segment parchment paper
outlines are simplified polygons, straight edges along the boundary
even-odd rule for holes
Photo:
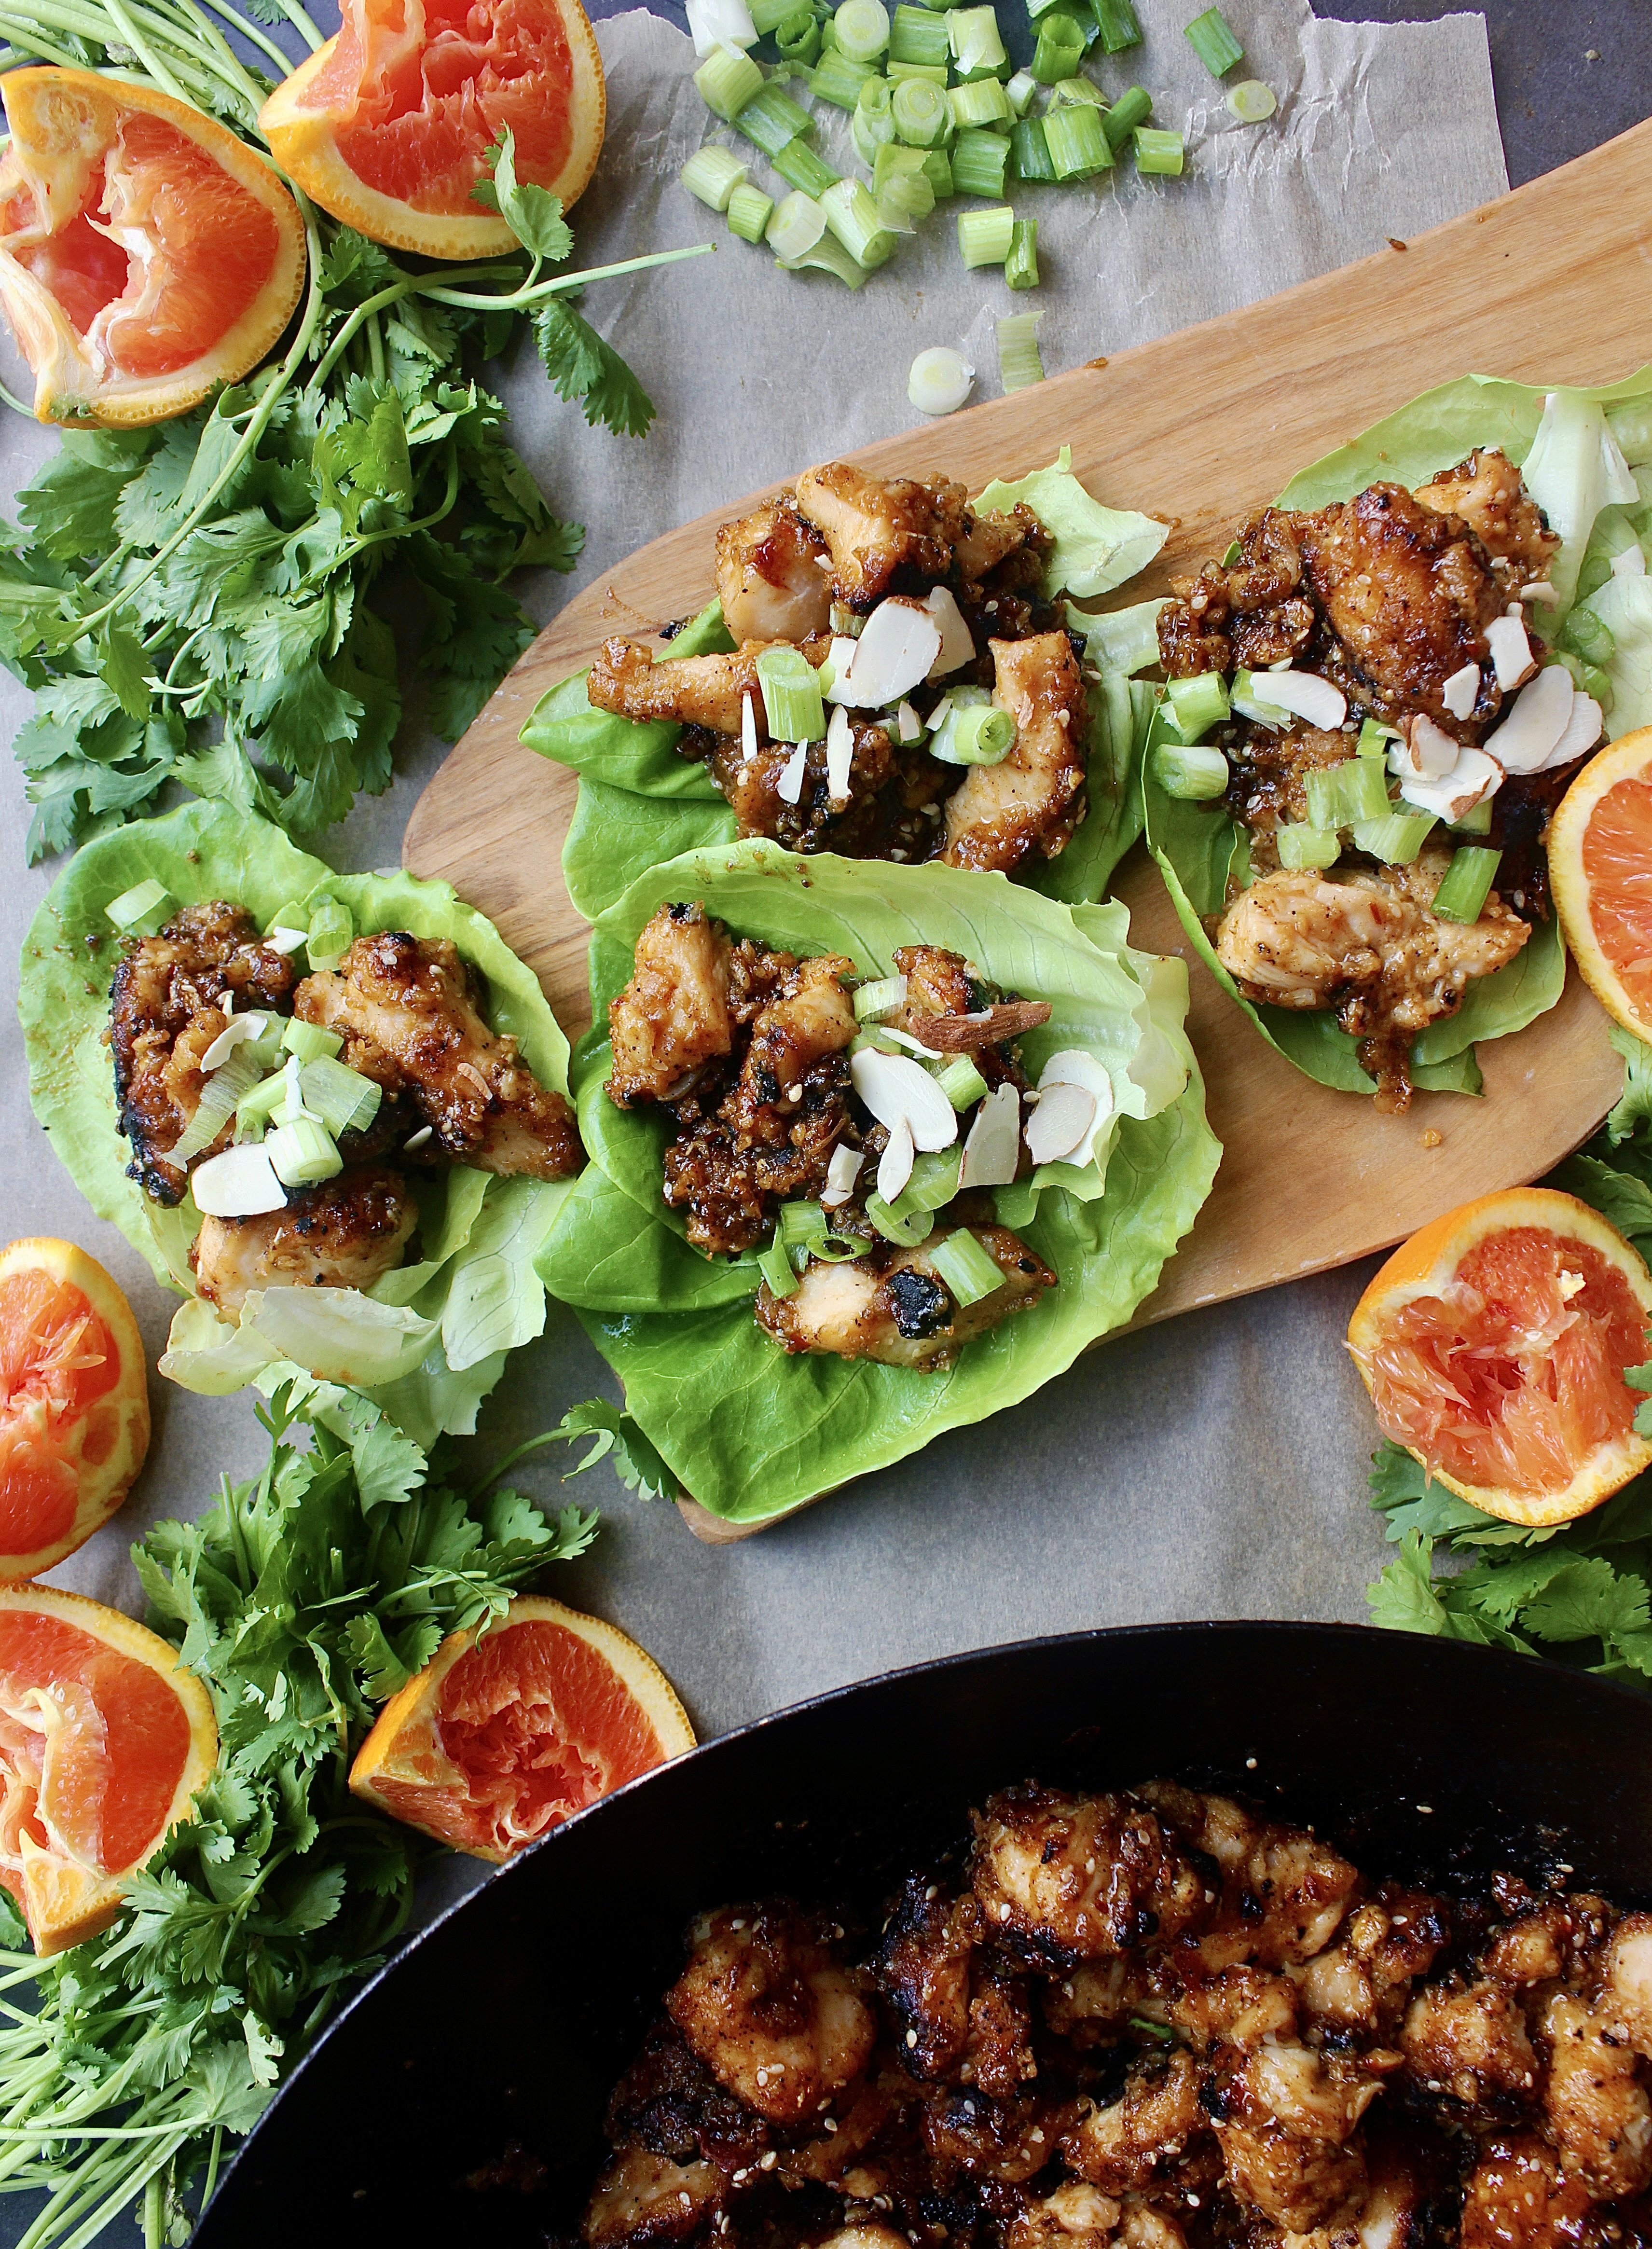
[[[562,1598],[614,1617],[656,1653],[706,1733],[878,1668],[971,1646],[1087,1625],[1210,1615],[1357,1617],[1382,1551],[1362,1481],[1374,1429],[1341,1341],[1361,1271],[1319,1278],[1107,1345],[1031,1401],[733,1549],[702,1548],[668,1508],[642,1506],[600,1468],[574,1489],[607,1518],[594,1555],[556,1576]],[[606,263],[656,245],[719,238],[717,257],[590,292],[586,308],[639,369],[661,411],[645,444],[593,434],[550,394],[530,354],[503,375],[518,443],[557,506],[590,527],[577,584],[675,523],[807,462],[916,423],[904,391],[910,357],[926,343],[972,341],[984,314],[1029,303],[959,265],[949,222],[913,244],[857,296],[823,277],[783,277],[678,189],[674,174],[701,134],[686,39],[640,12],[602,26],[612,107],[600,179],[575,215],[581,261]],[[1182,181],[1139,182],[1127,164],[1098,194],[1047,192],[1039,204],[1045,361],[1051,372],[1252,299],[1473,207],[1505,184],[1481,18],[1390,28],[1314,22],[1303,0],[1224,0],[1255,73],[1280,93],[1279,119],[1258,129],[1235,127],[1179,30],[1192,0],[1139,0],[1146,44],[1103,69],[1112,91],[1138,78],[1153,92],[1160,122],[1188,124],[1192,169]],[[22,778],[8,766],[0,789],[0,940],[7,996],[0,1022],[0,1236],[62,1233],[104,1260],[130,1294],[154,1357],[175,1306],[113,1228],[94,1220],[31,1118],[14,1002],[17,945],[51,870],[24,870]],[[127,1544],[155,1517],[196,1511],[224,1474],[248,1475],[265,1453],[251,1397],[197,1400],[155,1378],[151,1462],[124,1514],[53,1578],[136,1608]],[[573,1320],[554,1307],[544,1341],[518,1354],[482,1425],[490,1456],[609,1382]],[[393,864],[410,804],[444,753],[410,710],[393,790],[321,842],[341,867]],[[8,415],[0,433],[10,493],[56,441]],[[536,614],[548,616],[570,584],[547,576],[527,590]],[[541,1455],[519,1480],[558,1500],[557,1467]],[[0,739],[26,714],[27,697],[1,682]],[[995,360],[984,349],[980,395],[995,393]]]

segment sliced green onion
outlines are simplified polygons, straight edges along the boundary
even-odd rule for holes
[[[1132,86],[1112,104],[1105,115],[1104,124],[1109,144],[1117,153],[1138,127],[1144,124],[1151,113],[1151,96],[1140,86]]]
[[[1015,73],[1006,83],[1005,89],[1014,116],[1018,119],[1025,117],[1037,90],[1037,83],[1029,69],[1023,69]]]
[[[1351,831],[1355,846],[1384,864],[1401,865],[1413,863],[1436,822],[1433,815],[1394,812],[1382,818],[1353,822]],[[1485,804],[1489,815],[1490,799]]]
[[[839,52],[836,27],[829,15],[821,24],[822,53]]]
[[[1002,389],[1007,394],[1044,380],[1044,371],[1038,347],[1037,329],[1043,313],[1029,313],[999,317],[995,323],[995,336],[999,356]]]
[[[1185,144],[1181,133],[1138,127],[1133,136],[1138,172],[1149,175],[1180,176],[1185,166]]]
[[[946,19],[922,6],[908,4],[908,0],[901,0],[895,10],[889,42],[890,59],[910,64],[946,64],[951,50]]]
[[[1036,254],[1036,220],[1017,220],[1015,224],[1010,251],[1005,261],[1004,276],[1006,284],[1012,291],[1036,288],[1041,283]]]
[[[819,197],[828,227],[863,270],[872,271],[886,263],[895,246],[893,236],[882,225],[875,201],[864,184],[857,180],[842,180],[832,184]]]
[[[960,213],[957,224],[959,247],[963,264],[968,268],[1002,265],[1014,242],[1014,212],[1008,204],[992,209]]]
[[[1252,123],[1263,121],[1274,114],[1277,107],[1277,97],[1267,83],[1256,79],[1249,79],[1237,83],[1226,96],[1226,107],[1241,122]]]
[[[124,932],[134,931],[141,923],[152,919],[155,926],[140,933],[153,934],[163,918],[158,911],[169,903],[169,895],[164,884],[152,877],[122,892],[105,908],[106,917],[116,929]]]
[[[1088,177],[1112,166],[1115,157],[1106,137],[1100,112],[1084,104],[1049,110],[1043,121],[1051,163],[1057,180]]]
[[[810,90],[815,98],[852,113],[863,84],[878,74],[872,64],[852,61],[835,48],[823,50],[809,79]]]
[[[205,1078],[194,1116],[171,1149],[166,1152],[168,1161],[182,1166],[211,1145],[260,1079],[260,1067],[243,1046],[233,1049],[224,1063]]]
[[[960,131],[1012,123],[1014,116],[1003,85],[995,78],[988,78],[953,87],[948,95],[953,122]]]
[[[923,80],[903,79],[892,86],[891,107],[897,135],[904,144],[922,149],[937,147],[948,137],[952,129],[951,107],[944,91]]]
[[[909,1208],[935,1211],[951,1201],[957,1193],[962,1152],[961,1145],[958,1145],[940,1152],[920,1152],[915,1157],[912,1175],[895,1207],[902,1212]]]
[[[983,1097],[988,1090],[985,1081],[974,1061],[967,1055],[959,1055],[934,1074],[937,1083],[955,1111],[961,1112]]]
[[[1113,53],[1141,43],[1141,31],[1132,0],[1090,0],[1105,52]]]
[[[739,237],[752,244],[764,240],[765,231],[775,207],[773,199],[761,189],[750,184],[741,184],[731,197],[726,216],[730,230]]]
[[[237,1133],[250,1135],[253,1128],[261,1131],[263,1124],[286,1099],[290,1090],[290,1083],[285,1072],[279,1072],[252,1084],[238,1097],[236,1105]]]
[[[1083,31],[1073,17],[1061,10],[1054,10],[1040,20],[1031,71],[1036,80],[1047,86],[1075,74],[1084,52]]]
[[[733,123],[741,108],[761,91],[765,82],[761,66],[739,49],[721,42],[702,65],[693,74],[694,82],[707,107],[726,121]]]
[[[760,38],[778,31],[794,12],[813,12],[800,6],[800,0],[752,0],[748,9],[754,28]]]
[[[876,1021],[891,1013],[904,1003],[907,995],[908,980],[903,973],[889,977],[869,980],[857,987],[853,1000],[854,1012],[857,1021],[867,1022]]]
[[[771,159],[774,169],[791,188],[798,189],[818,200],[840,177],[802,139],[794,139]]]
[[[354,925],[349,909],[333,898],[323,898],[310,912],[306,945],[310,966],[320,972],[334,967],[354,939]]]
[[[280,1045],[287,1052],[296,1056],[300,1063],[340,1055],[344,1042],[342,1035],[320,1026],[294,1017],[286,1020],[281,1030]]]
[[[743,107],[735,120],[737,129],[771,157],[810,128],[810,116],[776,84],[767,84]]]
[[[975,371],[956,350],[940,346],[919,353],[912,362],[908,381],[908,401],[920,412],[937,416],[955,411],[965,403],[974,385]],[[903,715],[901,739],[907,739]],[[903,714],[912,706],[903,705]]]
[[[1493,818],[1493,801],[1489,795],[1457,820],[1449,824],[1453,832],[1468,835],[1490,835]]]
[[[1359,757],[1387,760],[1391,742],[1398,738],[1396,731],[1367,716],[1362,720],[1356,743],[1356,754]]]
[[[294,1187],[317,1184],[342,1170],[342,1159],[334,1143],[320,1122],[308,1115],[280,1125],[267,1135],[263,1145],[277,1177],[285,1186]]]
[[[1432,901],[1432,910],[1437,917],[1465,925],[1477,921],[1496,877],[1502,853],[1497,850],[1466,845],[1458,848]]]
[[[1008,62],[993,4],[950,9],[944,17],[952,55],[961,77],[986,71],[995,72]]]
[[[1571,650],[1562,649],[1558,650],[1556,661],[1570,672],[1575,684],[1582,692],[1592,696],[1600,705],[1603,713],[1611,713],[1614,704],[1614,692],[1610,673],[1585,660]]]
[[[930,1261],[960,1308],[979,1301],[1004,1285],[1005,1275],[972,1233],[965,1228],[948,1235],[930,1254]]]
[[[852,61],[871,62],[889,46],[891,32],[890,17],[881,0],[843,0],[833,15],[838,49]]]
[[[931,186],[937,202],[951,197],[956,192],[950,158],[944,148],[935,148],[925,151],[923,169]]]
[[[878,148],[874,162],[873,194],[885,224],[895,230],[912,232],[917,222],[932,214],[936,198],[924,168],[922,151],[893,141]]]
[[[1106,99],[1092,80],[1080,74],[1060,81],[1049,90],[1051,107],[1087,106],[1104,112],[1107,107]]]
[[[795,1292],[799,1284],[785,1248],[777,1236],[770,1241],[758,1255],[756,1262],[773,1297],[782,1298]]]
[[[756,669],[772,739],[799,744],[823,738],[825,720],[818,675],[798,649],[781,645],[765,649],[757,657]]]
[[[879,148],[895,140],[895,128],[891,111],[891,91],[888,80],[876,76],[864,85],[853,114],[852,133],[857,153],[869,168],[874,167]]]
[[[376,1082],[336,1060],[324,1056],[303,1064],[299,1076],[305,1108],[317,1117],[336,1140],[347,1131],[365,1131],[376,1117],[382,1099],[382,1090]]]
[[[1178,730],[1186,742],[1195,741],[1214,726],[1225,722],[1231,714],[1227,685],[1222,675],[1214,671],[1168,680],[1167,691]]]
[[[1559,635],[1559,644],[1580,657],[1586,663],[1602,667],[1611,664],[1616,654],[1616,637],[1605,622],[1584,602],[1573,607]]]
[[[1220,79],[1242,58],[1244,50],[1218,8],[1212,6],[1184,27],[1184,35],[1214,77]]]
[[[801,7],[787,16],[774,33],[776,47],[782,60],[800,69],[806,69],[817,60],[822,50],[822,26],[811,10]]]
[[[1070,13],[1070,0],[1026,0],[1026,12],[1029,25],[1036,26],[1039,19],[1052,8],[1063,6]]]
[[[776,1239],[788,1248],[801,1247],[812,1250],[819,1244],[823,1244],[829,1229],[824,1207],[819,1201],[802,1200],[781,1205],[777,1214]]]
[[[1220,750],[1209,746],[1174,744],[1167,741],[1160,744],[1154,753],[1154,775],[1166,794],[1180,801],[1210,801],[1224,794],[1229,782],[1228,760]]]
[[[881,1235],[902,1248],[917,1248],[927,1240],[934,1227],[933,1211],[925,1207],[904,1208],[908,1198],[905,1194],[892,1206],[875,1192],[867,1197],[864,1207],[865,1215]]]
[[[1340,843],[1336,829],[1322,829],[1304,823],[1291,823],[1280,826],[1276,832],[1276,842],[1281,867],[1292,870],[1328,868],[1335,863],[1340,856]]]
[[[734,191],[747,181],[749,168],[726,148],[711,143],[699,149],[683,168],[678,179],[685,189],[710,209],[724,213]]]
[[[1353,756],[1329,767],[1310,771],[1305,777],[1305,787],[1310,822],[1316,827],[1335,829],[1349,827],[1357,822],[1388,817],[1391,809],[1384,770],[1375,761]]]
[[[828,230],[815,245],[796,258],[779,261],[787,271],[817,270],[829,272],[851,290],[857,289],[864,283],[867,269],[859,265],[835,236]]]
[[[1007,138],[991,132],[972,129],[960,133],[949,155],[953,187],[958,193],[996,199],[1002,196],[1009,146]]]
[[[939,89],[943,89],[947,86],[948,66],[945,62],[933,65],[902,62],[891,59],[886,65],[886,73],[892,84],[914,82],[929,84]]]
[[[1002,762],[1015,746],[1018,729],[1011,713],[988,701],[965,703],[954,693],[950,709],[927,746],[930,755],[943,762],[956,765],[990,765]]]
[[[765,228],[765,240],[782,264],[795,262],[815,247],[826,231],[825,216],[818,203],[801,191],[794,191],[780,202]]]
[[[1049,152],[1043,120],[1036,116],[1023,119],[1014,127],[1009,139],[1015,176],[1024,182],[1053,182],[1057,176]]]

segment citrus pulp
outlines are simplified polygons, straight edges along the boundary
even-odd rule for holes
[[[1639,1037],[1652,1040],[1652,726],[1633,731],[1591,760],[1574,779],[1551,822],[1547,844],[1551,881],[1565,936],[1584,978],[1611,1014]]]

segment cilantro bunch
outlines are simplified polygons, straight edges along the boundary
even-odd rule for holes
[[[210,1687],[221,1730],[220,1763],[196,1806],[132,1885],[127,1912],[107,1933],[44,1962],[32,1955],[14,1912],[0,1970],[0,2191],[45,2191],[45,2203],[21,2239],[32,2249],[87,2239],[136,2201],[149,2246],[188,2239],[190,2202],[210,2195],[227,2140],[247,2130],[348,1986],[376,1966],[407,1917],[420,1839],[348,1794],[348,1765],[382,1700],[430,1658],[444,1633],[499,1615],[523,1581],[589,1544],[596,1516],[568,1506],[552,1520],[513,1489],[464,1490],[362,1398],[309,1379],[292,1386],[262,1414],[272,1447],[261,1475],[224,1493],[198,1522],[159,1523],[134,1552],[154,1625]]]
[[[1371,1504],[1387,1518],[1387,1535],[1401,1551],[1366,1593],[1377,1625],[1546,1654],[1622,1681],[1652,1682],[1652,1470],[1639,1475],[1602,1506],[1569,1524],[1532,1530],[1490,1517],[1438,1485],[1402,1448],[1387,1442],[1373,1457]],[[1642,1256],[1652,1257],[1652,1049],[1615,1026],[1608,1035],[1625,1062],[1625,1091],[1599,1134],[1557,1170],[1549,1183],[1590,1204],[1631,1240]],[[1631,1386],[1652,1392],[1652,1365],[1625,1371]],[[1652,1436],[1652,1399],[1635,1413],[1635,1429]],[[1453,1570],[1442,1566],[1454,1559],[1468,1565]]]
[[[463,267],[393,255],[297,197],[309,237],[309,288],[281,358],[183,417],[137,431],[67,430],[60,454],[18,496],[17,529],[0,528],[0,658],[36,695],[15,746],[34,806],[29,857],[60,851],[149,809],[169,782],[310,833],[343,818],[358,794],[386,789],[403,703],[392,614],[410,621],[403,654],[427,675],[429,721],[447,739],[458,737],[533,635],[507,581],[521,567],[572,568],[584,532],[556,517],[503,433],[505,411],[478,372],[531,332],[558,395],[617,433],[645,435],[655,409],[628,367],[571,305],[583,282],[698,253],[679,251],[582,274],[554,274],[574,247],[556,197],[517,178],[508,134],[477,196],[511,225],[523,252]],[[30,59],[116,71],[196,104],[256,143],[255,117],[273,79],[246,66],[223,36],[227,28],[286,72],[283,51],[227,0],[0,0],[0,70]],[[297,0],[257,0],[260,20],[287,19],[313,48],[320,36]]]

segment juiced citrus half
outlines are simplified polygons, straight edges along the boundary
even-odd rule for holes
[[[509,226],[475,201],[472,190],[490,169],[489,150],[506,127],[513,134],[516,178],[554,192],[567,208],[587,186],[601,151],[606,117],[605,82],[594,35],[580,0],[344,0],[341,30],[277,88],[260,113],[259,125],[283,170],[318,204],[376,241],[403,250],[452,260],[499,255],[515,245]]]
[[[477,1857],[500,1863],[577,1810],[694,1746],[694,1735],[676,1692],[650,1656],[615,1627],[547,1599],[520,1596],[489,1631],[450,1633],[430,1662],[386,1704],[356,1758],[349,1780],[354,1792],[421,1832]]]
[[[1536,1527],[1560,1523],[1587,1512],[1652,1462],[1652,1445],[1632,1427],[1642,1396],[1625,1384],[1624,1370],[1652,1360],[1652,1276],[1633,1247],[1592,1208],[1564,1193],[1528,1187],[1490,1194],[1446,1214],[1402,1244],[1375,1276],[1353,1312],[1347,1339],[1383,1430],[1462,1498],[1502,1519]]]
[[[47,1237],[13,1241],[0,1255],[0,1581],[16,1581],[38,1575],[73,1551],[119,1510],[144,1461],[151,1430],[141,1336],[123,1293],[103,1267],[72,1243]]]
[[[210,1695],[163,1640],[119,1612],[72,1593],[27,1585],[0,1587],[0,1881],[21,1905],[37,1953],[56,1953],[95,1934],[116,1916],[123,1887],[189,1808],[217,1763],[217,1735]]]
[[[36,379],[35,410],[42,420],[90,419],[107,425],[146,423],[185,411],[217,383],[238,380],[266,356],[287,324],[303,288],[306,260],[305,230],[295,202],[268,164],[222,124],[165,93],[84,71],[39,65],[5,72],[3,91],[11,142],[0,165],[0,301]]]
[[[1551,822],[1547,845],[1551,882],[1564,933],[1584,978],[1610,1014],[1639,1037],[1652,1041],[1652,726],[1630,732],[1592,760],[1573,781]]]

